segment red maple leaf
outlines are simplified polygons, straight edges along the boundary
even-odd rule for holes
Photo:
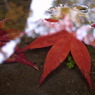
[[[4,30],[3,27],[4,24],[7,19],[3,19],[5,20],[0,21],[0,48],[2,48],[2,46],[3,46],[8,42],[17,37],[21,34],[21,31],[16,30],[12,29],[10,29]],[[11,62],[18,62],[31,66],[36,69],[38,70],[38,67],[31,62],[28,61],[24,53],[19,53],[17,52],[21,49],[17,46],[14,53],[9,59],[5,61],[6,63]],[[1,52],[3,51],[1,50],[0,50]],[[5,56],[6,56],[6,55],[5,54]]]
[[[14,53],[9,59],[5,61],[6,63],[13,62],[18,62],[24,64],[25,64],[34,68],[37,70],[38,70],[38,67],[31,62],[27,60],[27,59],[24,53],[18,53],[18,52],[20,48],[18,47],[16,47],[16,49]]]
[[[44,68],[39,84],[41,85],[42,83],[48,75],[60,65],[66,58],[71,51],[71,53],[73,58],[77,65],[87,81],[89,85],[90,89],[92,89],[92,84],[90,76],[91,62],[90,56],[88,51],[86,47],[83,42],[80,41],[75,38],[72,33],[65,32],[67,31],[63,29],[63,30],[51,35],[44,36],[40,37],[35,40],[29,45],[23,48],[21,51],[24,51],[28,49],[34,49],[46,47],[52,46],[50,50],[47,55],[45,65],[44,63]],[[49,19],[46,21],[54,22],[52,21],[56,22],[58,21]]]

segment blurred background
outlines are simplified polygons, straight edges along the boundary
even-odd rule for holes
[[[0,0],[0,20],[4,19],[5,18],[11,18],[10,21],[7,22],[7,24],[6,28],[10,28],[10,27],[14,29],[24,30],[24,28],[26,24],[26,20],[29,14],[30,10],[29,11],[30,7],[31,0]],[[60,4],[60,3],[64,4],[67,3],[70,5],[68,6],[75,4],[81,4],[90,5],[90,7],[95,7],[95,3],[94,2],[93,4],[94,0],[54,0],[53,5],[53,6],[57,5],[56,6]]]

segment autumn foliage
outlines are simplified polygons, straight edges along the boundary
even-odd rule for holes
[[[1,21],[0,24],[0,46],[1,48],[5,45],[10,41],[18,37],[21,37],[19,36],[23,33],[21,31],[12,29],[5,29],[7,30],[3,29],[4,24],[7,19],[5,19]],[[16,46],[14,54],[8,59],[5,61],[6,63],[13,62],[17,62],[28,65],[38,70],[38,67],[31,62],[27,60],[27,59],[24,53],[19,53],[18,51],[20,50],[19,46]],[[2,51],[3,50],[0,51],[1,53]]]
[[[33,63],[28,61],[23,51],[25,51],[29,49],[35,49],[47,47],[51,46],[51,48],[48,53],[46,59],[44,66],[43,72],[39,82],[39,85],[41,85],[48,75],[60,65],[67,57],[69,53],[71,53],[74,60],[76,64],[80,70],[81,72],[84,76],[88,83],[90,90],[92,90],[92,83],[90,75],[91,65],[91,59],[88,50],[82,41],[80,41],[76,38],[74,33],[72,32],[71,32],[73,25],[72,27],[72,22],[70,21],[69,25],[66,26],[64,23],[65,27],[64,29],[64,25],[60,31],[57,31],[53,34],[48,35],[44,36],[42,36],[38,38],[22,49],[20,49],[18,45],[15,49],[15,50],[14,54],[7,60],[4,62],[18,62],[31,66],[36,69],[38,70],[38,67],[33,64]],[[8,30],[4,30],[3,31],[2,26],[5,21],[5,20],[0,23],[0,47],[4,46],[4,45],[12,39],[17,37],[22,33],[17,30],[11,30],[11,28],[9,33]],[[57,23],[58,21],[59,20],[49,19],[44,19],[50,23],[53,22],[53,23]],[[71,31],[68,31],[68,27],[69,29]],[[12,36],[13,38],[10,37]],[[16,32],[17,31],[19,32]]]
[[[76,64],[80,70],[82,74],[83,74],[89,85],[90,91],[92,88],[92,82],[90,76],[91,64],[91,60],[90,55],[87,48],[86,47],[83,42],[79,41],[74,35],[73,33],[68,33],[68,31],[66,30],[62,30],[60,31],[59,31],[55,33],[50,35],[42,36],[38,38],[31,43],[27,46],[22,49],[21,51],[24,51],[29,49],[33,50],[32,49],[42,48],[52,46],[47,55],[46,60],[44,66],[43,72],[39,82],[39,85],[43,84],[42,83],[50,73],[58,67],[67,57],[69,53],[71,53],[74,60]],[[45,19],[48,21],[51,23],[51,22],[55,22],[56,24],[57,20],[49,19]]]

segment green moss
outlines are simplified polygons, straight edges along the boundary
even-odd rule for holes
[[[75,64],[74,60],[73,60],[72,56],[68,56],[68,60],[67,64],[66,64],[69,69],[70,69],[74,68]]]

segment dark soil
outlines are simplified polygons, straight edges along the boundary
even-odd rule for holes
[[[42,73],[43,67],[43,66],[45,62],[46,55],[49,49],[49,48],[38,49],[30,51],[25,52],[27,56],[28,60],[32,61],[35,64],[41,69],[38,71],[33,68],[23,64],[19,63],[12,63],[4,64],[0,65],[0,95],[95,95],[95,48],[91,47],[88,47],[91,55],[92,63],[91,76],[93,84],[93,89],[91,93],[89,90],[88,85],[84,77],[79,70],[77,66],[76,65],[73,69],[69,69],[66,65],[66,61],[62,63],[62,65],[56,70],[50,74],[43,84],[39,88],[38,83]],[[26,6],[26,3],[23,3],[22,5],[22,1],[25,2],[30,2],[30,0],[10,0],[8,1],[21,2],[21,5]],[[2,0],[0,0],[0,2],[1,14],[2,12],[3,14],[2,10],[7,11],[3,9],[7,7],[2,2],[4,1]],[[70,0],[61,0],[59,1],[64,1],[68,2]],[[24,9],[27,9],[25,6]],[[3,15],[4,15],[5,18],[5,12]],[[25,11],[24,13],[26,13]],[[2,15],[1,17],[3,17]]]
[[[50,74],[43,84],[39,88],[38,83],[41,76],[42,70],[45,60],[46,55],[49,49],[50,48],[38,49],[34,50],[30,51],[30,50],[26,52],[27,58],[37,65],[39,66],[40,70],[41,71],[37,71],[31,67],[24,65],[20,63],[14,63],[4,64],[0,65],[0,95],[95,95],[95,49],[93,47],[89,47],[90,55],[91,53],[92,65],[91,76],[93,84],[93,89],[91,93],[89,90],[88,85],[86,81],[83,76],[79,70],[77,66],[76,66],[72,69],[68,69],[68,68],[65,63],[66,63],[66,61],[62,63],[62,65],[56,70]]]

